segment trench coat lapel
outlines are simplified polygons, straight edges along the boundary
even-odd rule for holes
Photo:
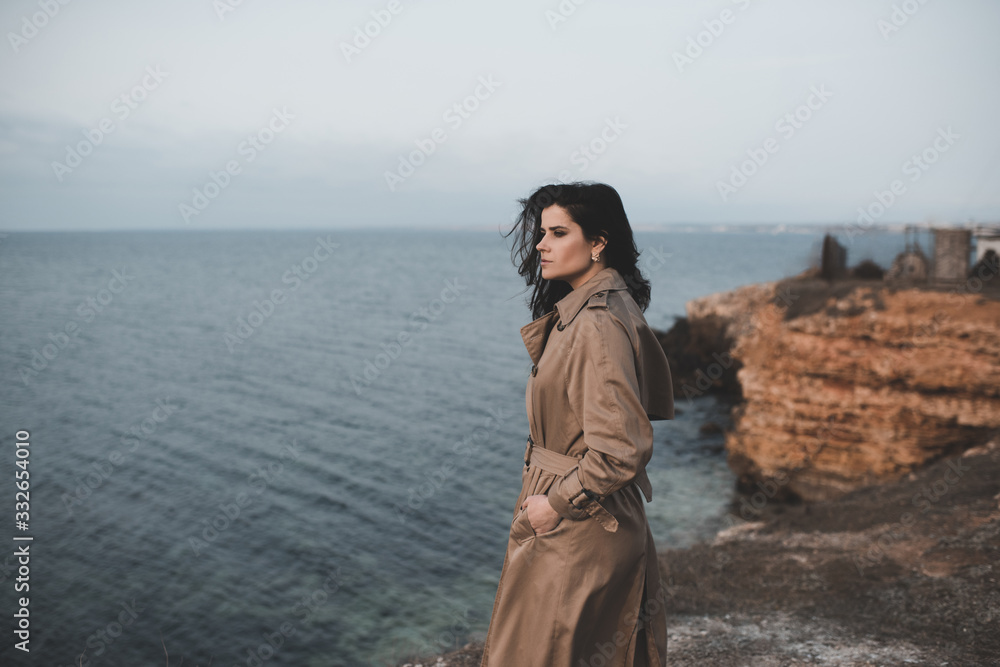
[[[537,364],[541,356],[550,333],[558,318],[558,312],[554,310],[524,326],[520,330],[523,341],[533,364]]]
[[[619,272],[611,267],[607,267],[596,274],[583,285],[572,291],[557,302],[553,310],[521,328],[521,335],[532,362],[537,365],[553,327],[559,324],[567,326],[587,303],[606,300],[608,291],[626,290],[627,286]],[[669,364],[656,336],[644,321],[640,331],[640,346],[656,352],[647,356],[640,372],[644,384],[641,401],[650,421],[674,419],[674,399],[671,375]]]
[[[549,334],[554,326],[559,323],[567,326],[593,295],[594,297],[597,293],[628,288],[617,271],[610,267],[606,267],[592,277],[585,283],[565,296],[556,303],[554,310],[522,327],[520,333],[533,364],[537,364],[544,350]]]

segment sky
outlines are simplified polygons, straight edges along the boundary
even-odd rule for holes
[[[1000,221],[1000,87],[999,3],[994,0],[725,0],[691,3],[508,0],[502,3],[395,0],[356,2],[237,0],[174,0],[154,3],[119,0],[4,0],[0,16],[0,230],[463,228],[495,229],[513,220],[519,199],[546,182],[591,180],[609,183],[620,192],[633,226],[744,224],[954,223]]]

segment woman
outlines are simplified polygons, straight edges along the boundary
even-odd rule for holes
[[[529,429],[522,480],[484,650],[482,667],[564,667],[661,666],[666,664],[665,593],[661,586],[654,544],[641,497],[652,498],[645,470],[654,443],[651,421],[674,418],[670,372],[664,352],[642,315],[649,303],[650,287],[636,266],[638,254],[621,199],[615,189],[603,184],[572,183],[544,186],[519,203],[524,207],[511,233],[518,232],[519,272],[534,289],[530,304],[534,320],[520,330],[532,363],[525,396]]]

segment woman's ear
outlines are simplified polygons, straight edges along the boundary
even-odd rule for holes
[[[594,246],[592,250],[593,254],[599,254],[603,251],[607,244],[607,237],[604,235],[599,235],[594,242]]]

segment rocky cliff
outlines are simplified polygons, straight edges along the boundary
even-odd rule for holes
[[[747,490],[767,489],[767,494],[816,500],[837,496],[853,488],[898,477],[936,459],[984,442],[1000,423],[1000,278],[949,287],[892,287],[881,282],[852,280],[832,283],[802,276],[700,298],[687,304],[686,350],[700,349],[702,367],[679,375],[678,401],[737,382],[743,399],[734,409],[734,425],[726,439],[730,464]]]

